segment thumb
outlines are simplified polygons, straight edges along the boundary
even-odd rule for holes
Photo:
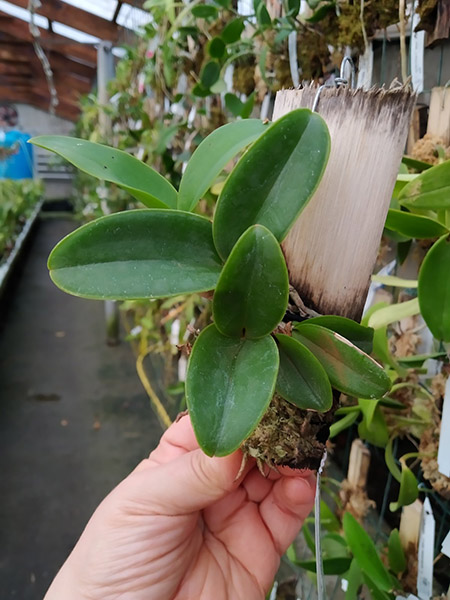
[[[180,515],[203,509],[220,499],[236,488],[241,480],[235,481],[240,468],[242,459],[242,451],[237,451],[227,457],[208,457],[201,450],[197,449],[182,455],[168,463],[155,467],[140,470],[133,473],[129,476],[130,484],[127,493],[128,499],[140,505],[147,514]]]

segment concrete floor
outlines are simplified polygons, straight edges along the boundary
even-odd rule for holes
[[[53,245],[75,226],[70,220],[48,219],[39,223],[25,258],[17,284],[10,291],[10,300],[0,310],[0,599],[41,600],[52,579],[70,551],[97,504],[157,443],[162,432],[137,377],[130,347],[125,343],[113,348],[106,347],[102,303],[74,298],[59,291],[49,279],[46,267],[47,256]]]

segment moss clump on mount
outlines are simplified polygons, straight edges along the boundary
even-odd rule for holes
[[[320,32],[309,29],[306,29],[299,34],[297,44],[297,53],[299,66],[301,70],[300,78],[304,80],[315,81],[322,78],[330,62],[330,53],[328,44],[326,38]]]
[[[235,92],[244,94],[248,96],[255,90],[255,59],[253,55],[249,55],[238,59],[234,64],[233,77],[233,87]]]
[[[243,444],[241,448],[245,455],[256,459],[259,468],[262,472],[266,464],[271,468],[286,466],[299,469],[318,469],[329,433],[329,426],[333,418],[333,411],[324,415],[313,411],[300,409],[289,403],[279,396],[275,394],[268,409],[258,426],[252,434]]]

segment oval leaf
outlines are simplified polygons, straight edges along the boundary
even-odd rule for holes
[[[275,335],[278,342],[280,357],[280,364],[276,387],[277,392],[286,400],[300,408],[324,412],[330,409],[332,405],[332,390],[326,373],[319,361],[306,347],[292,337],[283,334]]]
[[[219,79],[220,73],[220,68],[219,64],[215,61],[209,61],[203,68],[200,75],[201,82],[205,88],[209,88]]]
[[[364,352],[368,354],[372,352],[374,330],[369,327],[363,326],[356,322],[348,318],[332,315],[326,315],[308,319],[308,323],[322,326],[339,334],[350,341]]]
[[[127,191],[134,197],[150,208],[176,208],[177,200],[177,192],[171,183],[149,166],[127,153],[114,148],[76,138],[63,136],[44,136],[32,138],[31,143],[56,153],[82,171],[99,179],[114,183]]]
[[[219,59],[225,54],[226,48],[224,41],[219,37],[214,37],[210,42],[208,46],[208,51],[211,57]]]
[[[48,264],[53,281],[63,290],[76,296],[101,299],[130,299],[153,298],[210,290],[215,287],[221,270],[221,262],[215,250],[212,240],[211,223],[203,217],[172,210],[142,209],[113,214],[99,219],[81,227],[62,240],[51,253]]]
[[[313,325],[306,322],[294,325],[293,336],[310,349],[325,369],[333,387],[340,391],[350,395],[368,398],[378,398],[382,396],[390,389],[391,383],[389,377],[376,361],[338,334],[318,325]]]
[[[267,128],[260,119],[248,119],[227,124],[217,129],[204,139],[195,151],[188,163],[180,184],[178,200],[178,209],[192,211],[205,193],[214,182],[217,177],[228,162],[245,147],[255,141]]]
[[[404,211],[389,209],[385,224],[386,228],[411,238],[422,239],[432,238],[441,236],[448,232],[449,229],[436,220],[428,217],[414,214]]]
[[[329,134],[325,123],[321,117],[307,109],[297,109],[277,120],[252,146],[243,156],[229,177],[219,198],[214,219],[214,238],[219,254],[225,258],[230,252],[238,238],[250,226],[258,223],[267,227],[280,242],[284,238],[300,213],[310,199],[320,181],[328,159],[330,144]]]
[[[236,42],[240,39],[241,35],[245,28],[245,26],[242,18],[236,18],[228,23],[223,30],[221,34],[222,38],[226,44],[230,44]]]
[[[450,160],[424,171],[417,177],[403,188],[398,197],[400,204],[414,208],[437,210],[450,208]]]
[[[444,236],[434,244],[426,256],[419,272],[418,300],[422,316],[436,339],[446,342],[450,342],[450,236]]]
[[[258,338],[269,334],[279,324],[285,313],[288,300],[289,289],[288,272],[280,246],[269,230],[260,225],[255,225],[247,230],[237,242],[226,262],[216,287],[213,302],[213,314],[217,328],[225,335],[236,337]]]
[[[401,472],[400,487],[398,501],[390,503],[390,510],[394,512],[403,506],[411,504],[417,499],[419,493],[417,480],[414,474],[407,466],[404,461],[400,457],[401,468],[402,466]]]
[[[407,563],[404,551],[401,542],[398,529],[393,529],[390,534],[388,541],[388,554],[389,568],[397,575],[401,573],[406,570]]]
[[[195,17],[200,18],[213,18],[217,17],[218,12],[217,8],[211,5],[206,4],[203,4],[192,7],[192,13]]]
[[[347,542],[353,555],[361,570],[366,573],[381,590],[389,592],[392,587],[391,578],[388,571],[382,563],[376,548],[369,536],[363,528],[350,513],[346,512],[343,518],[343,526]]]
[[[188,366],[186,384],[186,398],[193,427],[199,444],[203,451],[210,456],[225,456],[237,449],[240,445],[253,431],[266,411],[274,391],[279,362],[277,348],[274,340],[270,336],[257,340],[235,339],[222,335],[213,324],[203,330],[193,347]]]

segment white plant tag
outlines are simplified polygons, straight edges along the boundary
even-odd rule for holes
[[[290,33],[288,37],[288,44],[289,60],[291,77],[292,79],[294,88],[298,87],[300,82],[299,77],[299,70],[297,54],[297,31],[295,30]]]
[[[450,432],[450,377],[446,383],[443,405],[441,422],[440,439],[438,453],[438,469],[441,474],[447,477],[450,477],[450,446],[449,442]]]
[[[413,88],[416,93],[421,93],[424,88],[424,55],[425,31],[416,32],[414,31],[420,20],[420,15],[416,12],[414,12],[412,23],[411,48],[411,66],[412,84]]]
[[[427,497],[423,504],[419,542],[418,557],[417,596],[421,600],[429,600],[432,596],[433,566],[434,554],[435,526],[435,521],[429,499]]]
[[[442,543],[441,550],[441,552],[450,558],[450,529]]]
[[[364,53],[359,59],[358,69],[357,88],[369,89],[372,85],[373,63],[374,58],[373,47],[372,42],[370,42],[366,49]]]

